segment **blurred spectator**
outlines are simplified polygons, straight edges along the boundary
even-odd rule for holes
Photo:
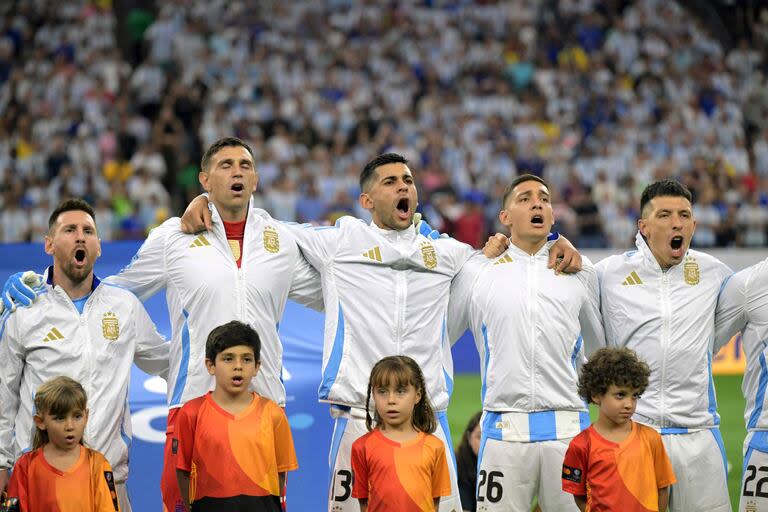
[[[305,189],[303,193],[299,194],[296,203],[296,211],[298,223],[306,223],[322,219],[325,211],[325,204],[320,197],[316,186],[313,179]]]
[[[753,147],[754,157],[754,169],[756,173],[760,178],[764,178],[768,177],[768,129],[764,129],[760,134]]]
[[[573,209],[577,217],[577,221],[579,226],[579,237],[578,235],[576,246],[580,248],[597,248],[606,246],[606,240],[603,229],[603,224],[598,206],[592,196],[592,191],[590,187],[584,187],[577,190],[572,199]]]
[[[697,224],[692,243],[696,247],[714,247],[717,243],[717,231],[722,219],[721,210],[714,204],[715,198],[715,191],[711,184],[707,184],[698,195],[696,203],[693,207],[693,211]]]
[[[739,236],[738,221],[738,207],[732,203],[727,205],[725,212],[723,221],[717,228],[717,245],[721,247],[727,247],[734,246]]]
[[[130,165],[135,169],[143,169],[149,177],[157,180],[161,180],[165,177],[166,171],[166,164],[161,153],[157,148],[157,139],[154,138],[140,145],[137,151],[130,160]]]
[[[44,242],[45,237],[48,233],[48,222],[51,210],[49,203],[47,198],[43,197],[36,205],[30,209],[29,221],[30,241],[37,242]]]
[[[28,241],[29,237],[29,223],[27,213],[20,208],[15,197],[7,193],[5,200],[5,205],[0,215],[0,233],[3,242],[7,243],[11,242]]]
[[[62,166],[71,164],[71,160],[66,150],[64,137],[61,135],[56,135],[51,143],[51,147],[46,160],[47,180],[55,179],[58,175]]]
[[[768,228],[768,210],[760,201],[760,195],[757,191],[750,195],[748,203],[740,206],[737,217],[739,226],[740,234],[739,241],[741,245],[749,247],[766,247],[766,231]]]
[[[268,196],[268,209],[273,217],[280,220],[291,222],[295,222],[297,215],[297,208],[298,194],[295,186],[292,180],[284,173],[274,182],[270,188]]]
[[[111,206],[107,200],[103,199],[98,199],[94,206],[94,208],[99,238],[103,241],[108,241],[115,240],[115,217]]]
[[[159,180],[151,176],[145,168],[139,167],[129,179],[126,184],[126,188],[128,196],[132,203],[137,204],[140,208],[149,206],[151,204],[168,208],[169,204],[169,200],[168,193]]]
[[[550,194],[555,223],[551,229],[573,240],[575,240],[579,233],[578,219],[574,210],[567,202],[563,201],[557,188],[550,185]]]
[[[453,223],[453,234],[456,239],[478,249],[482,248],[486,241],[486,235],[487,231],[483,205],[485,202],[485,198],[483,194],[477,191],[471,191],[466,194],[464,198],[462,211]]]
[[[157,15],[137,9],[118,22],[108,3],[29,1],[0,4],[0,179],[0,194],[32,219],[44,199],[55,205],[64,195],[86,196],[98,204],[114,206],[114,237],[140,236],[163,215],[177,214],[199,190],[197,175],[202,149],[222,136],[238,135],[252,144],[262,191],[253,198],[278,218],[324,223],[346,213],[366,216],[357,204],[357,173],[370,158],[387,150],[407,156],[420,186],[420,208],[435,227],[476,244],[497,228],[499,191],[519,172],[533,172],[550,182],[558,228],[573,240],[596,246],[626,247],[635,225],[640,191],[652,180],[672,175],[694,188],[699,227],[696,245],[763,244],[759,228],[768,206],[753,194],[768,175],[768,7],[750,22],[751,42],[740,40],[735,48],[724,48],[680,2],[652,0],[617,2],[534,1],[341,2],[286,2],[267,0],[250,9],[247,3],[206,0],[158,3]],[[4,239],[22,240],[31,237],[28,229],[11,228],[3,231]],[[125,23],[129,35],[126,48],[119,48],[115,36],[117,24]],[[480,193],[484,202],[456,200]]]

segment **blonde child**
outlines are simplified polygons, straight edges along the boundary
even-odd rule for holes
[[[36,412],[33,418],[35,426],[33,449],[19,458],[12,472],[3,509],[9,512],[114,512],[119,510],[112,469],[102,454],[84,446],[82,438],[88,417],[86,393],[80,383],[68,377],[60,376],[47,381],[37,389],[34,402]]]
[[[417,363],[408,356],[390,356],[381,360],[373,367],[368,384],[366,425],[369,432],[354,442],[352,449],[352,466],[354,474],[353,496],[359,500],[361,512],[423,512],[436,510],[441,496],[448,496],[452,493],[444,443],[432,434],[436,428],[435,414],[427,396],[424,377]],[[375,408],[374,417],[370,413],[372,396]]]
[[[576,503],[581,511],[664,512],[668,509],[669,486],[676,481],[670,461],[666,453],[660,434],[651,428],[632,421],[638,399],[647,387],[650,371],[646,363],[639,360],[633,351],[625,348],[604,348],[597,351],[582,368],[578,390],[581,397],[599,406],[599,416],[596,422],[571,441],[565,456],[562,473],[563,490],[574,495]]]

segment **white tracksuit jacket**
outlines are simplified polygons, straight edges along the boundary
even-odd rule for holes
[[[427,392],[437,412],[447,408],[453,384],[453,367],[449,341],[446,332],[446,316],[451,281],[467,259],[476,252],[468,245],[446,238],[431,240],[409,228],[401,231],[385,230],[351,217],[342,217],[335,226],[315,228],[297,225],[290,226],[304,255],[321,274],[326,309],[322,377],[319,393],[320,401],[360,408],[365,408],[367,387],[371,369],[382,357],[393,355],[409,355],[419,364],[425,376]]]
[[[127,401],[131,368],[134,362],[146,372],[167,378],[169,345],[157,331],[142,304],[128,291],[94,280],[94,288],[84,307],[82,316],[64,290],[50,285],[51,267],[45,274],[47,284],[34,307],[17,309],[13,314],[7,314],[0,340],[0,468],[9,468],[24,450],[30,449],[34,430],[33,417],[35,392],[43,382],[60,375],[66,375],[80,382],[87,393],[89,416],[84,435],[84,441],[105,455],[113,468],[116,481],[125,480],[128,473],[128,452],[131,436],[130,414]]]
[[[635,351],[651,367],[649,385],[638,402],[634,419],[666,433],[680,433],[690,429],[712,428],[719,424],[711,367],[712,357],[722,345],[715,344],[715,320],[718,297],[722,287],[732,273],[726,265],[710,255],[689,249],[681,263],[663,271],[642,236],[638,233],[636,239],[637,250],[609,257],[596,264],[601,294],[601,309],[608,343],[617,346],[625,346]]]
[[[578,371],[584,358],[606,344],[600,312],[597,275],[590,261],[584,257],[582,271],[572,275],[558,274],[547,268],[549,250],[553,242],[549,242],[534,255],[530,255],[512,244],[504,254],[493,260],[473,260],[467,263],[453,284],[449,313],[451,339],[461,335],[468,323],[473,332],[481,363],[483,411],[525,414],[499,414],[498,423],[508,426],[490,437],[513,441],[526,441],[572,437],[580,432],[588,418],[586,404],[577,394]],[[535,420],[530,414],[551,411],[555,414],[537,415]]]
[[[748,431],[768,431],[768,404],[766,400],[766,387],[768,387],[768,364],[766,360],[768,356],[768,259],[767,259],[733,275],[723,288],[718,305],[718,315],[716,323],[716,339],[721,343],[725,343],[739,331],[742,331],[742,345],[746,358],[746,367],[743,379],[742,390],[746,401],[745,414],[745,423]]]
[[[168,384],[168,403],[171,408],[179,407],[189,400],[205,394],[213,388],[214,380],[204,366],[206,340],[212,328],[237,319],[252,326],[259,334],[261,341],[261,368],[254,380],[256,391],[283,406],[285,402],[285,390],[281,380],[282,360],[282,347],[278,334],[278,326],[288,297],[318,310],[323,306],[318,274],[301,256],[289,230],[263,210],[251,208],[248,215],[244,235],[241,268],[236,267],[221,219],[214,205],[210,203],[214,231],[191,235],[181,232],[179,218],[171,218],[152,231],[130,264],[117,275],[109,277],[105,281],[127,288],[143,301],[165,288],[172,330],[170,353],[170,374]]]

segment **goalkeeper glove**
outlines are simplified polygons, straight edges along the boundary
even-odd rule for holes
[[[6,309],[14,311],[18,305],[26,307],[31,305],[36,298],[40,291],[44,290],[43,276],[37,274],[32,271],[13,273],[4,284],[2,292],[2,302],[0,305],[0,314]]]

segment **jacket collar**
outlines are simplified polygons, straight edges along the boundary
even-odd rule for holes
[[[211,221],[214,234],[221,238],[222,240],[226,240],[226,235],[223,221],[220,214],[212,201],[209,198],[208,207],[211,214]],[[254,207],[253,197],[250,197],[247,209],[246,225],[251,222],[255,215],[251,214]],[[246,228],[246,234],[248,231]]]
[[[378,233],[388,241],[393,243],[414,240],[416,237],[416,232],[415,227],[411,226],[402,230],[390,230],[381,228],[371,221],[370,225],[371,229]]]
[[[556,243],[557,239],[552,240],[548,239],[544,245],[534,254],[532,255],[525,251],[520,248],[510,241],[510,244],[506,252],[511,253],[519,257],[532,257],[536,258],[543,257],[548,257],[551,247]]]
[[[209,198],[208,205],[209,210],[211,213],[211,218],[212,222],[221,224],[223,227],[223,222],[217,208],[216,208],[214,203],[210,199],[210,195],[206,196]],[[246,209],[248,219],[250,216],[250,212],[255,208],[254,203],[253,197],[251,195]]]
[[[52,287],[55,287],[53,280],[54,268],[53,264],[46,269],[44,276],[44,280],[46,284]],[[93,276],[93,280],[91,289],[91,293],[99,286],[101,282],[94,272]]]

